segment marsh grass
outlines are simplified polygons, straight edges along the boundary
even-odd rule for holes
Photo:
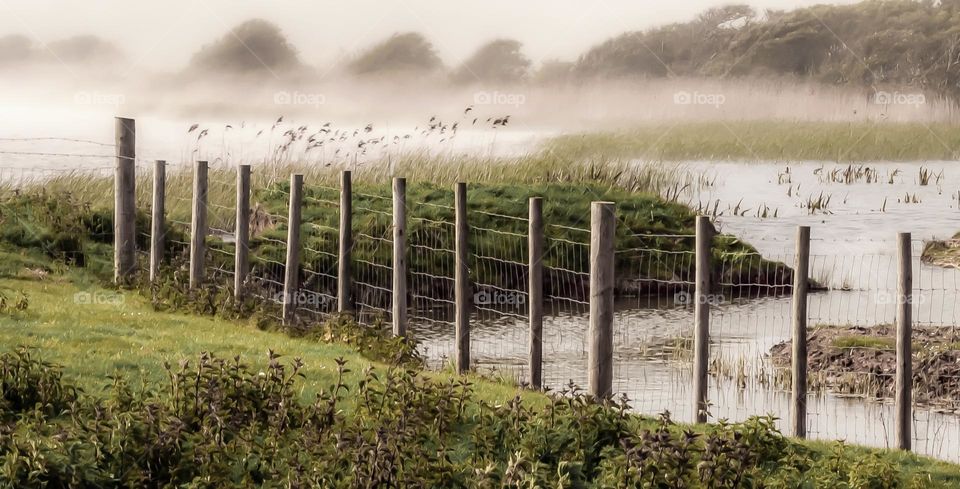
[[[544,219],[548,226],[547,238],[585,243],[591,201],[612,201],[618,204],[617,250],[652,249],[667,251],[692,250],[693,225],[695,213],[681,204],[666,201],[646,189],[671,189],[672,195],[679,195],[677,174],[656,166],[639,167],[615,162],[577,164],[544,154],[515,160],[484,160],[475,158],[428,160],[424,157],[400,160],[391,166],[361,165],[354,170],[354,235],[363,234],[377,240],[390,238],[391,174],[408,176],[408,209],[411,240],[426,236],[435,249],[453,249],[452,235],[440,223],[453,223],[453,184],[467,180],[471,227],[495,231],[476,233],[474,248],[506,264],[491,267],[474,267],[476,282],[523,290],[524,271],[522,265],[526,248],[503,234],[525,236],[528,198],[536,196],[545,198]],[[251,246],[254,268],[268,274],[263,278],[282,283],[290,173],[305,174],[305,198],[303,212],[304,268],[328,277],[335,269],[336,233],[339,217],[339,168],[280,164],[256,166],[252,174],[253,234]],[[68,174],[3,192],[22,200],[27,195],[44,195],[46,199],[71,203],[61,213],[63,219],[84,222],[86,213],[99,216],[106,244],[112,242],[112,175]],[[210,167],[207,213],[211,234],[207,239],[211,249],[219,251],[210,258],[216,269],[231,270],[233,249],[229,238],[235,222],[235,169],[219,164]],[[188,240],[193,175],[191,169],[173,168],[167,171],[166,214],[169,230],[168,248]],[[671,280],[690,276],[692,264],[660,260],[640,264],[651,257],[632,253],[617,253],[618,265],[630,270],[644,270],[652,279]],[[574,248],[549,249],[544,263],[550,269],[588,270],[587,255]],[[140,250],[148,250],[150,175],[140,172],[137,191]],[[355,259],[370,263],[389,265],[390,246],[364,246],[355,248]],[[414,269],[443,277],[445,264],[434,255],[411,257]],[[718,241],[717,253],[741,252],[745,257],[755,250],[729,236]],[[580,284],[565,283],[578,277],[559,279],[548,274],[544,283],[571,290],[581,290]],[[305,285],[330,293],[334,286],[327,279]],[[187,251],[182,244],[167,251],[168,256]],[[681,237],[645,237],[646,234],[677,235]],[[710,184],[706,181],[694,179],[694,184]]]
[[[620,158],[654,161],[719,160],[822,161],[843,162],[941,160],[956,160],[960,149],[960,126],[944,123],[834,122],[746,121],[717,122],[684,122],[673,125],[641,125],[631,130],[563,135],[548,141],[544,146],[551,152],[575,159]]]

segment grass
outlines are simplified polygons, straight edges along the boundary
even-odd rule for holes
[[[692,277],[695,212],[682,205],[665,201],[654,195],[599,183],[472,183],[468,190],[468,216],[472,253],[470,270],[474,282],[504,289],[525,290],[527,201],[535,195],[544,198],[546,291],[584,291],[588,259],[590,206],[592,201],[614,201],[617,205],[617,267],[627,279],[619,282],[619,294],[647,293],[653,280],[679,282]],[[94,197],[86,187],[75,192],[60,186],[105,185],[109,178],[95,177],[70,182],[60,178],[39,189],[30,186],[2,203],[0,210],[10,225],[0,239],[18,246],[29,245],[60,251],[63,242],[71,244],[71,249],[100,254],[84,258],[109,273],[112,214],[106,201]],[[453,270],[450,251],[454,249],[453,187],[416,180],[408,184],[407,203],[411,268],[423,282],[416,294],[431,297],[448,294]],[[384,272],[392,261],[389,240],[392,234],[390,185],[375,179],[358,181],[354,186],[353,256],[359,282],[372,284],[371,290],[389,287],[390,275]],[[325,296],[334,294],[339,218],[339,190],[322,180],[304,186],[301,265],[310,275],[303,288]],[[252,199],[255,209],[251,254],[253,276],[280,283],[283,276],[289,184],[286,179],[264,177],[263,187],[256,187]],[[782,293],[793,276],[787,265],[765,262],[751,246],[728,235],[719,235],[714,246],[716,270],[725,283],[753,283],[763,279]],[[189,217],[181,205],[188,200],[176,194],[190,188],[181,172],[168,180],[168,259],[185,259]],[[212,182],[208,209],[212,229],[232,231],[234,190],[221,183],[228,171],[222,170]],[[211,267],[227,270],[233,269],[233,245],[217,234],[208,237]],[[148,205],[141,204],[137,225],[139,249],[147,249]],[[387,294],[366,291],[375,296],[363,298],[380,306]],[[758,270],[766,271],[760,278],[749,276]],[[91,239],[96,246],[85,247]]]
[[[611,160],[635,158],[650,161],[703,160],[771,160],[776,161],[805,160],[843,162],[941,160],[955,160],[960,152],[960,126],[941,123],[929,124],[917,123],[822,122],[758,121],[718,122],[685,122],[674,124],[646,125],[623,131],[590,133],[560,136],[546,143],[545,151],[574,159]]]
[[[290,336],[281,332],[259,330],[253,321],[232,321],[219,318],[171,312],[154,311],[149,300],[134,291],[118,291],[99,287],[99,282],[82,273],[48,276],[41,281],[20,270],[15,277],[6,272],[0,280],[0,291],[8,295],[24,294],[30,303],[25,311],[0,314],[0,343],[9,349],[19,346],[34,348],[45,360],[64,366],[64,379],[90,393],[101,393],[113,387],[112,377],[121,376],[134,385],[159,385],[167,379],[164,363],[176,366],[180,361],[195,361],[204,351],[221,358],[232,358],[237,354],[254,370],[266,370],[269,350],[282,354],[284,361],[299,357],[303,360],[305,379],[299,392],[302,401],[311,401],[321,389],[326,389],[336,381],[338,357],[347,360],[351,370],[347,380],[352,384],[358,383],[367,367],[386,369],[386,365],[367,359],[349,346]],[[518,392],[515,386],[478,379],[476,383],[478,398],[491,401],[510,399]],[[102,300],[98,303],[77,304],[74,299],[77,293],[99,294],[101,298],[122,298],[117,300]],[[545,401],[539,396],[527,392],[523,395],[536,405]],[[440,380],[455,377],[447,371],[430,374]]]
[[[388,371],[389,365],[367,359],[349,346],[259,329],[253,320],[236,320],[158,311],[140,293],[100,287],[101,280],[93,271],[56,264],[42,250],[12,247],[8,242],[0,252],[0,292],[6,297],[22,297],[26,307],[22,310],[7,306],[0,314],[0,343],[11,349],[21,345],[34,349],[43,359],[62,366],[64,381],[82,388],[88,395],[107,399],[115,389],[115,378],[124,378],[133,388],[159,389],[168,379],[164,364],[177,365],[184,360],[194,364],[204,351],[226,360],[239,354],[252,372],[269,370],[268,350],[276,351],[288,362],[300,357],[304,363],[294,396],[304,403],[312,402],[318,393],[337,383],[337,359],[345,359],[350,370],[343,383],[352,394],[372,380],[364,370]],[[960,467],[901,452],[844,447],[836,443],[789,441],[786,446],[801,459],[763,467],[765,477],[794,479],[783,467],[816,464],[823,469],[837,463],[842,477],[855,477],[885,467],[904,480],[930,480],[928,487],[960,487]],[[541,394],[520,390],[515,386],[470,375],[472,393],[468,411],[479,417],[479,424],[466,424],[457,429],[481,440],[496,434],[483,435],[485,424],[506,414],[489,413],[489,420],[481,415],[493,406],[509,406],[508,401],[519,394],[527,414],[544,423],[554,415],[547,413],[553,401]],[[367,416],[366,398],[348,393],[342,403],[343,417]],[[525,450],[559,450],[559,432],[541,439],[519,437]],[[470,443],[457,439],[454,460],[470,460],[472,449]],[[635,418],[630,421],[631,430],[657,429],[656,420]],[[444,383],[461,378],[446,371],[420,374]],[[108,299],[77,304],[77,293]],[[704,437],[723,428],[704,426],[693,428]],[[669,428],[677,437],[690,427],[680,426]],[[593,417],[577,423],[597,423]]]
[[[364,370],[371,367],[383,373],[389,366],[368,360],[347,346],[288,336],[283,333],[259,330],[250,322],[155,311],[148,300],[134,292],[100,288],[97,281],[82,271],[72,270],[36,278],[28,267],[43,259],[28,252],[22,254],[6,252],[0,255],[0,291],[8,295],[23,294],[30,304],[24,311],[4,311],[0,316],[0,343],[10,348],[21,345],[32,348],[46,360],[62,366],[65,382],[78,386],[90,395],[105,396],[111,393],[115,377],[125,378],[135,388],[141,385],[152,387],[161,385],[168,379],[163,363],[195,362],[203,351],[228,359],[238,354],[253,372],[268,370],[267,351],[276,351],[287,362],[298,356],[303,360],[302,380],[297,383],[296,396],[304,402],[312,401],[317,393],[337,383],[337,358],[345,359],[350,370],[344,382],[352,391],[367,378]],[[841,463],[850,474],[874,469],[857,465],[866,460],[894,468],[901,478],[928,481],[924,487],[960,487],[960,467],[902,452],[841,446],[834,442],[789,441],[790,449],[821,464]],[[475,377],[470,379],[473,393],[469,409],[480,409],[479,404],[501,405],[519,393],[527,409],[536,414],[551,404],[547,396],[527,391],[518,391],[517,387]],[[75,294],[84,292],[104,295],[119,294],[123,299],[107,303],[75,304]],[[355,395],[347,395],[342,404],[348,417],[362,400]],[[458,378],[447,372],[423,374],[442,382]],[[640,421],[637,429],[656,429],[655,420]],[[467,457],[472,449],[467,445],[459,445],[460,456]],[[696,433],[712,433],[713,427],[697,427]],[[772,475],[787,477],[773,468]],[[471,432],[488,428],[470,427]],[[840,462],[827,462],[836,456]],[[678,425],[677,433],[686,428]]]
[[[859,335],[846,335],[834,338],[832,342],[832,347],[841,349],[852,348],[857,348],[883,350],[894,350],[896,342],[894,338],[875,337]]]

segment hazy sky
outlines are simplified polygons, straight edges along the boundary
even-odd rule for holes
[[[278,24],[301,53],[305,63],[321,65],[357,51],[395,32],[411,30],[423,32],[434,44],[445,63],[456,64],[483,42],[496,37],[513,37],[524,43],[527,54],[534,60],[557,58],[572,59],[592,45],[621,32],[689,19],[707,8],[736,2],[717,0],[498,0],[472,1],[430,0],[275,0],[0,0],[0,35],[24,34],[43,43],[80,34],[96,34],[118,44],[137,65],[153,69],[175,69],[184,65],[200,45],[213,41],[235,25],[250,18],[261,17]],[[787,9],[821,3],[855,3],[851,0],[829,2],[810,0],[753,0],[745,2],[759,9],[770,8]]]

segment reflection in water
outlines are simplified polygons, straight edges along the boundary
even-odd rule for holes
[[[894,237],[903,230],[914,233],[914,327],[959,325],[960,307],[955,299],[960,288],[960,272],[924,265],[918,260],[926,238],[950,236],[959,228],[956,188],[960,188],[960,172],[944,171],[940,179],[918,185],[921,166],[938,173],[946,163],[882,163],[869,165],[880,179],[845,184],[822,177],[841,165],[791,162],[789,183],[779,183],[787,165],[778,163],[692,163],[683,164],[684,169],[717,174],[714,186],[690,189],[687,197],[694,206],[719,201],[718,210],[776,208],[778,218],[761,219],[747,214],[735,216],[728,211],[716,219],[721,229],[754,245],[768,259],[793,264],[795,226],[812,226],[811,278],[825,289],[810,294],[808,306],[809,325],[848,325],[871,326],[895,322],[897,262]],[[744,293],[725,298],[711,313],[711,367],[726,374],[711,376],[709,392],[711,418],[741,420],[753,415],[773,414],[783,430],[789,417],[789,387],[772,381],[775,374],[767,356],[771,346],[790,339],[790,297],[766,297]],[[620,299],[615,320],[615,392],[626,394],[636,410],[649,415],[669,411],[677,421],[693,420],[691,365],[689,351],[693,325],[692,308],[676,307],[670,297],[652,298]],[[882,447],[892,446],[894,410],[892,403],[816,392],[808,398],[808,430],[811,437]],[[583,304],[565,308],[556,302],[544,325],[544,377],[547,385],[556,390],[571,381],[585,387],[588,318]],[[527,324],[513,315],[495,316],[473,317],[472,350],[477,368],[498,370],[521,380],[526,378]],[[935,412],[918,407],[914,411],[914,448],[916,452],[960,462],[960,419],[955,415]],[[453,319],[440,314],[440,323],[414,330],[431,362],[452,355]],[[804,206],[807,196],[822,192],[832,195],[829,213],[810,214]],[[905,193],[917,196],[919,203],[906,203]]]

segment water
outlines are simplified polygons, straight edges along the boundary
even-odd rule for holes
[[[754,245],[766,257],[792,264],[796,225],[812,226],[811,278],[830,289],[810,296],[810,324],[871,325],[894,322],[895,306],[889,295],[896,285],[894,237],[898,231],[913,232],[915,257],[926,239],[948,237],[960,228],[958,197],[960,172],[945,162],[871,163],[877,182],[840,183],[828,178],[834,169],[845,169],[848,165],[814,162],[683,162],[678,169],[706,174],[712,186],[688,189],[680,198],[696,207],[717,209],[717,227]],[[627,298],[618,301],[615,325],[615,392],[627,394],[636,410],[652,415],[669,410],[675,420],[693,420],[690,363],[677,339],[692,336],[692,309],[673,304],[669,299]],[[711,356],[750,375],[747,383],[723,376],[710,378],[711,418],[741,420],[750,415],[770,413],[788,419],[789,394],[775,385],[757,380],[771,371],[766,355],[770,347],[790,338],[790,302],[788,297],[728,297],[713,311]],[[221,121],[202,123],[196,132],[186,130],[195,121],[138,117],[138,154],[145,162],[158,157],[174,164],[203,159],[215,161],[226,156],[229,163],[264,161],[281,139],[284,131],[305,123],[319,128],[325,121],[289,121],[270,131],[276,121]],[[507,155],[521,154],[550,134],[532,130],[461,130],[453,141],[436,134],[403,137],[416,132],[411,127],[382,124],[364,138],[383,137],[389,148],[357,155],[355,138],[327,145],[322,152],[296,147],[290,154],[305,154],[316,164],[340,160],[351,152],[354,165],[388,155],[421,150],[433,153]],[[893,407],[887,403],[826,394],[810,395],[808,423],[810,436],[884,447],[893,443]],[[556,390],[571,382],[586,386],[586,307],[575,301],[550,303],[544,326],[545,383]],[[474,360],[478,368],[526,378],[527,330],[522,307],[504,314],[476,314],[472,334]],[[0,141],[0,171],[3,175],[40,169],[109,168],[113,166],[112,147],[69,141]],[[50,110],[30,118],[7,106],[0,110],[0,137],[63,136],[112,143],[112,114]],[[958,325],[957,272],[915,263],[915,320],[919,325]],[[957,416],[915,409],[914,433],[916,451],[960,462],[960,423]],[[449,311],[434,311],[440,321],[415,323],[413,329],[429,359],[436,364],[453,355],[453,329]],[[831,199],[825,211],[811,214],[805,205],[823,194]],[[924,187],[918,183],[921,167],[940,175]],[[86,155],[81,157],[8,154],[18,151]],[[362,129],[364,124],[347,125],[353,130]],[[204,128],[209,134],[197,139]]]
[[[893,324],[896,312],[896,232],[912,231],[914,242],[914,321],[917,326],[957,326],[960,309],[955,297],[960,287],[957,270],[924,265],[918,260],[925,240],[951,236],[960,226],[955,189],[960,189],[960,171],[953,170],[950,162],[879,163],[867,165],[876,171],[879,182],[837,183],[824,176],[843,165],[814,162],[789,163],[790,183],[779,183],[788,165],[780,163],[726,163],[686,162],[678,170],[702,172],[716,179],[712,186],[692,190],[682,197],[695,206],[719,201],[718,227],[756,246],[764,257],[792,264],[796,225],[812,226],[811,277],[830,290],[811,294],[808,309],[810,325],[861,325]],[[722,359],[732,371],[731,377],[711,377],[709,389],[711,419],[741,420],[751,415],[774,414],[783,430],[789,415],[789,392],[769,382],[772,372],[767,354],[772,346],[790,339],[790,297],[728,297],[711,313],[711,359]],[[679,337],[692,337],[692,309],[649,298],[620,299],[615,321],[615,392],[626,394],[638,410],[651,415],[670,410],[675,420],[693,420],[690,360],[669,347]],[[811,437],[884,447],[893,445],[893,405],[820,392],[808,398],[808,430]],[[544,325],[545,384],[556,390],[570,381],[586,386],[587,318],[583,304],[555,304]],[[492,369],[526,379],[527,326],[519,309],[495,319],[475,315],[471,335],[474,361],[480,369]],[[916,407],[914,417],[915,451],[960,462],[960,423],[957,416]],[[414,330],[429,358],[436,360],[452,356],[453,326],[448,322]],[[832,195],[827,212],[812,214],[804,207],[808,196]],[[921,167],[943,175],[922,187],[918,181]],[[755,210],[764,206],[777,210],[777,218],[758,219]],[[905,203],[906,194],[916,195],[920,203]],[[745,384],[736,380],[738,370],[747,376]],[[741,215],[733,215],[732,209],[739,206]]]

